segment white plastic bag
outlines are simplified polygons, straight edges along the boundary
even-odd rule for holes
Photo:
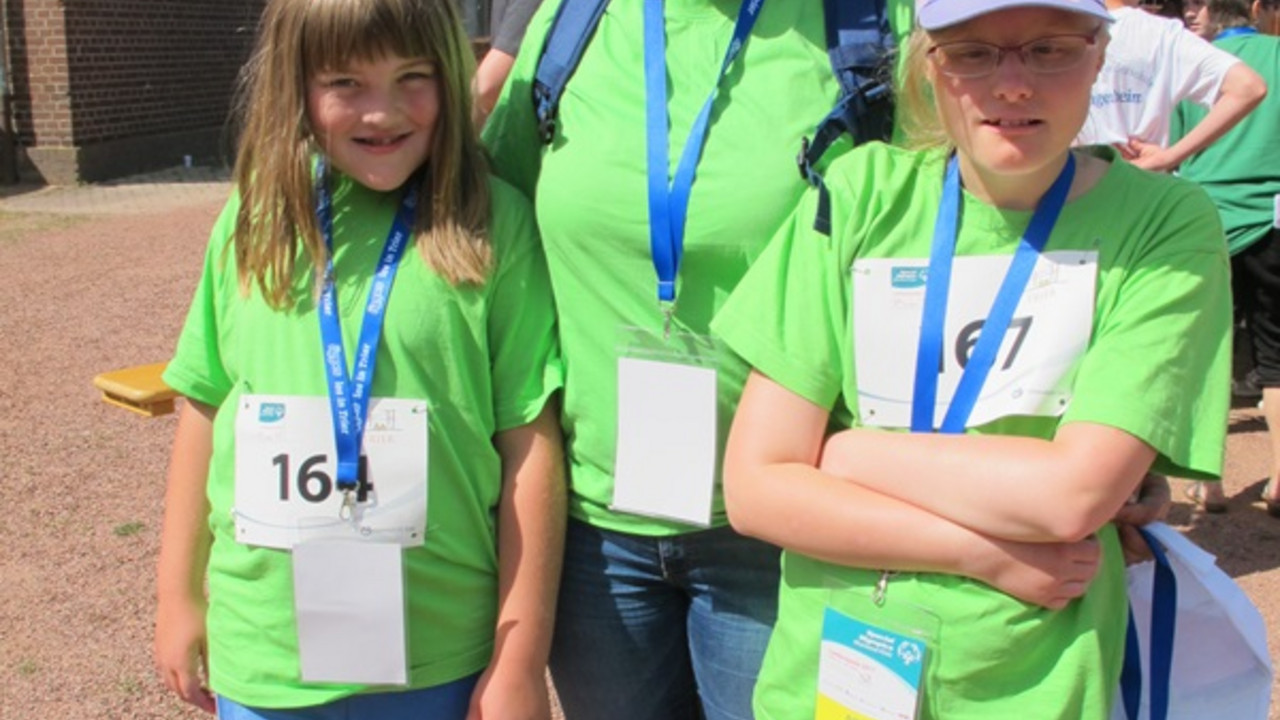
[[[1128,719],[1119,693],[1111,716],[1112,720],[1267,720],[1271,697],[1272,671],[1265,624],[1256,607],[1234,581],[1216,566],[1214,557],[1164,523],[1154,523],[1142,529],[1163,547],[1176,579],[1176,609],[1167,717],[1151,716],[1152,659],[1150,645],[1155,563],[1148,561],[1128,568],[1128,585],[1133,622],[1136,626],[1142,669],[1142,694],[1138,717]]]

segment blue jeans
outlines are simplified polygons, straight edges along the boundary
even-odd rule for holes
[[[740,535],[725,527],[666,537],[648,537],[603,530],[572,519],[567,530],[565,556],[550,667],[566,720],[694,720],[751,720],[751,695],[776,614],[779,573],[779,549]]]
[[[354,695],[321,705],[301,708],[269,709],[244,706],[221,696],[217,697],[217,719],[222,720],[465,720],[472,693],[479,678],[478,674],[444,684],[416,690],[366,693]]]

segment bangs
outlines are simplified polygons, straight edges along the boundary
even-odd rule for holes
[[[423,58],[438,65],[440,41],[436,36],[439,31],[430,20],[433,16],[420,0],[315,0],[315,6],[307,13],[301,32],[303,70],[306,77],[346,66],[353,62],[374,61],[393,55],[409,58]]]

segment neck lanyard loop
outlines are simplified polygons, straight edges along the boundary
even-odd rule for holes
[[[1213,40],[1216,41],[1235,36],[1258,34],[1258,32],[1255,28],[1244,26],[1225,29],[1218,34]]]
[[[348,373],[334,281],[332,206],[326,163],[322,157],[317,170],[316,213],[328,251],[324,282],[319,302],[319,321],[337,455],[337,487],[348,493],[357,487],[360,454],[370,391],[387,302],[400,260],[407,246],[416,213],[417,195],[411,190],[418,184],[411,179],[404,187],[401,203],[381,254],[369,293],[358,342],[353,375]]]
[[[665,44],[663,0],[644,0],[644,58],[646,94],[648,188],[651,252],[657,278],[658,301],[669,304],[674,302],[676,281],[681,258],[689,198],[696,168],[705,139],[712,107],[722,80],[745,44],[764,4],[764,0],[743,0],[732,37],[714,86],[696,118],[685,144],[673,179],[668,183],[669,160]]]
[[[1008,329],[1037,259],[1046,244],[1063,206],[1074,175],[1074,159],[1069,153],[1066,163],[1057,178],[1039,202],[1019,245],[970,356],[938,432],[947,433],[963,432]],[[929,263],[913,396],[911,428],[913,432],[934,432],[938,375],[942,367],[947,298],[958,230],[961,191],[957,158],[953,154],[947,166]]]

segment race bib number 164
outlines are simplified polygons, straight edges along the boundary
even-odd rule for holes
[[[328,398],[322,397],[246,395],[240,399],[236,420],[235,503],[236,538],[242,544],[287,549],[307,540],[358,540],[398,544],[405,547],[421,545],[424,539],[427,497],[427,409],[425,401],[375,398],[370,404],[353,510],[343,513],[343,492],[337,488],[335,443]]]

